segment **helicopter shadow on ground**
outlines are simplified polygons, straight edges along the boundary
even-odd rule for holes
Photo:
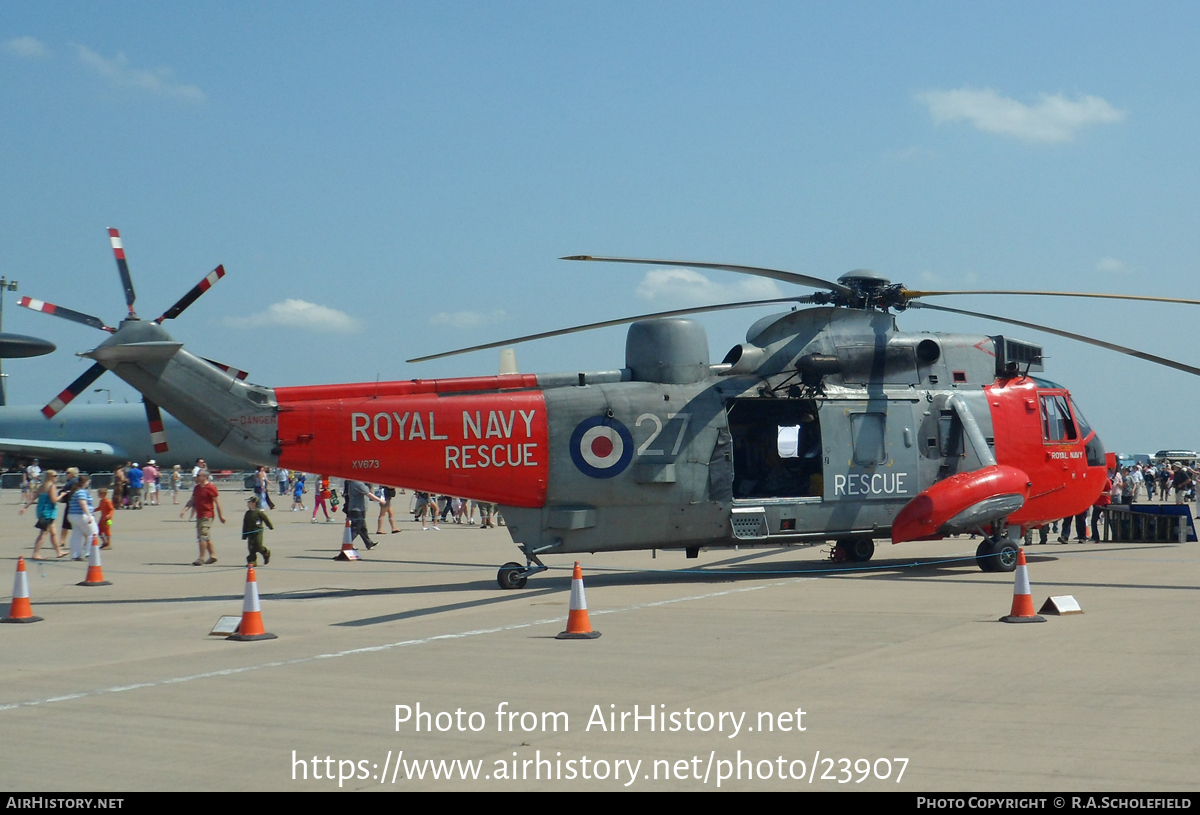
[[[777,548],[706,564],[702,567],[667,570],[608,571],[594,567],[585,577],[586,584],[595,587],[624,587],[751,582],[779,578],[809,579],[846,575],[851,569],[860,573],[865,569],[861,564],[837,564],[827,561],[793,561],[765,564],[751,562],[780,553]],[[551,595],[563,597],[561,605],[566,606],[566,594],[570,591],[571,571],[570,567],[555,567],[549,570],[560,574],[543,573],[533,578],[538,588],[509,591],[482,598],[333,623],[334,626],[357,627],[381,624]],[[468,591],[500,591],[492,580],[461,583],[344,592],[356,596],[378,594],[410,595]],[[914,559],[882,561],[870,569],[920,569],[923,576],[933,577],[945,573],[961,574],[965,566],[975,569],[973,557],[969,563],[934,564]]]

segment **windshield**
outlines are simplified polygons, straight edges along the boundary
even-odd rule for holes
[[[1089,424],[1073,399],[1074,398],[1070,398],[1070,405],[1078,426],[1080,438],[1086,439],[1092,432]]]

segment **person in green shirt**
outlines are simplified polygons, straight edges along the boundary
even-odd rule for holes
[[[243,529],[242,536],[246,540],[248,548],[247,565],[257,565],[257,556],[260,551],[263,555],[264,565],[269,564],[271,553],[263,544],[263,525],[273,530],[273,525],[268,515],[259,508],[259,498],[253,496],[247,500],[248,508],[243,518]]]

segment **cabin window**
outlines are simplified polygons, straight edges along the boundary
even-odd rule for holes
[[[1077,440],[1078,435],[1075,423],[1071,416],[1065,396],[1048,394],[1040,396],[1042,426],[1044,439],[1050,442],[1064,442]]]
[[[884,436],[886,415],[882,413],[851,414],[852,439],[855,464],[869,466],[887,463],[887,456]]]

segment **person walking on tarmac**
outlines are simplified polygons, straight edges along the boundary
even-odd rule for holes
[[[370,539],[366,525],[366,501],[371,500],[383,504],[383,499],[373,494],[368,484],[359,481],[346,480],[344,484],[345,510],[351,526],[351,542],[357,537],[361,537],[367,549],[371,550],[377,544]]]
[[[180,515],[181,519],[190,509],[195,513],[196,531],[199,548],[199,556],[191,565],[198,566],[207,564],[211,565],[217,562],[211,539],[211,528],[215,515],[222,524],[226,522],[219,502],[219,493],[215,485],[210,483],[208,470],[200,470],[196,477],[196,484],[193,490],[192,498],[188,501]]]
[[[330,520],[328,502],[331,497],[329,478],[324,475],[319,475],[317,486],[314,491],[314,506],[311,523],[316,523],[317,513],[319,509],[324,512],[326,523]]]
[[[247,510],[243,518],[242,536],[246,541],[248,549],[247,564],[253,566],[257,566],[257,556],[260,551],[263,555],[264,566],[270,563],[271,552],[263,544],[263,526],[274,529],[273,525],[268,515],[260,509],[259,498],[250,496],[247,500]]]
[[[395,534],[401,531],[396,528],[394,515],[392,507],[392,502],[396,495],[396,489],[388,486],[382,486],[381,489],[383,501],[382,501],[377,522],[377,535],[382,535],[383,531],[382,526],[385,515],[389,521],[391,534]]]
[[[1103,509],[1111,504],[1114,483],[1112,477],[1114,473],[1110,470],[1100,495],[1093,506],[1091,517],[1091,536],[1090,540],[1095,543],[1100,543],[1099,521],[1103,513]]]

